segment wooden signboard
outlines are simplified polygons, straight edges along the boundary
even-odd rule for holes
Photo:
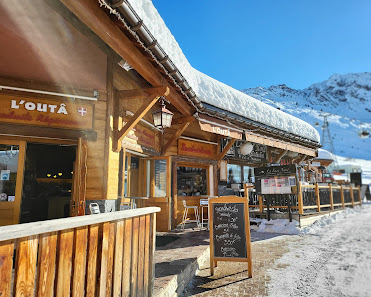
[[[73,102],[66,100],[51,100],[27,97],[22,97],[11,95],[0,94],[0,122],[5,122],[10,123],[52,127],[69,129],[88,130],[93,130],[94,105],[85,103]]]
[[[252,266],[251,245],[250,228],[248,207],[248,203],[247,199],[234,196],[225,196],[223,197],[209,199],[210,236],[210,263],[211,275],[214,275],[214,269],[217,265],[217,261],[225,261],[248,262],[248,276],[252,278]]]
[[[217,145],[212,144],[193,141],[183,139],[179,139],[178,142],[178,154],[181,155],[204,158],[213,159],[215,158],[217,150]]]

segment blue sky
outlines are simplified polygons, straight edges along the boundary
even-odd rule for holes
[[[283,83],[293,88],[303,89],[312,84],[326,79],[334,73],[343,74],[354,72],[371,72],[371,0],[229,0],[152,0],[155,6],[176,39],[192,66],[208,75],[237,89],[261,86],[266,87]]]

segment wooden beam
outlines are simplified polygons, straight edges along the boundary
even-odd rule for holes
[[[271,162],[272,157],[271,150],[271,149],[268,145],[267,148],[267,154],[268,164],[272,163]]]
[[[217,160],[219,161],[223,159],[226,154],[236,141],[238,139],[232,138],[228,143],[227,145],[222,152],[218,155]]]
[[[61,0],[62,3],[69,9],[94,32],[108,45],[118,54],[124,59],[146,80],[153,86],[164,86],[169,88],[171,93],[167,99],[184,115],[190,115],[193,113],[193,109],[186,101],[160,73],[135,45],[118,27],[110,18],[106,12],[106,10],[100,6],[98,1],[84,0]]]
[[[117,145],[116,152],[119,152],[121,149],[121,142],[122,140],[131,130],[136,125],[158,100],[159,96],[157,94],[155,95],[151,95],[142,105],[137,111],[134,115],[117,134],[117,140],[116,138]]]
[[[301,164],[307,157],[307,155],[303,155],[300,159],[297,159],[297,164]]]
[[[183,124],[188,122],[193,121],[194,117],[192,116],[188,116],[190,117],[181,117],[174,119],[173,118],[172,124],[176,125],[179,124]]]
[[[169,88],[167,87],[160,87],[158,88],[141,89],[129,90],[125,90],[119,91],[117,92],[119,100],[120,99],[145,99],[152,95],[164,96],[168,96],[170,92]]]
[[[289,150],[282,150],[281,152],[276,158],[273,162],[275,164],[279,163],[284,156],[285,156],[288,151]]]
[[[164,155],[168,150],[178,139],[183,132],[184,132],[194,119],[194,117],[190,117],[189,121],[182,124],[180,128],[175,132],[166,144],[162,149],[162,151],[161,155]]]

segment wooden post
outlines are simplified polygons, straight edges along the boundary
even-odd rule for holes
[[[330,198],[330,206],[331,204],[330,209],[332,210],[334,209],[333,200],[333,195],[332,184],[329,184]]]
[[[357,186],[358,190],[358,193],[360,205],[362,205],[361,189],[361,187],[359,186]]]
[[[219,161],[223,159],[226,154],[236,141],[238,139],[232,138],[228,143],[221,153],[218,155],[217,160]]]
[[[299,189],[298,196],[298,202],[299,214],[303,215],[304,214],[303,203],[302,188],[301,184],[299,181],[299,186],[298,191]]]
[[[320,212],[321,208],[320,203],[320,195],[318,183],[315,183],[315,194],[317,198],[316,197],[317,208],[317,212]]]
[[[353,189],[351,185],[350,186],[350,193],[352,205],[352,208],[354,208],[354,198]]]
[[[263,199],[261,195],[257,196],[259,197],[259,209],[260,213],[263,213],[264,210]]]
[[[247,200],[249,206],[249,195],[248,188],[246,183],[244,183],[244,196]]]
[[[341,198],[342,207],[344,210],[345,206],[344,197],[343,187],[341,184],[340,188],[340,192]]]

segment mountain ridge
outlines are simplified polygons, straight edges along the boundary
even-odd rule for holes
[[[250,88],[241,90],[242,92],[279,109],[300,118],[314,126],[320,125],[316,128],[322,136],[321,128],[324,114],[328,115],[329,127],[335,149],[335,153],[345,157],[349,157],[367,159],[371,160],[371,153],[369,147],[371,144],[371,138],[360,138],[362,131],[371,131],[371,72],[361,72],[363,73],[334,74],[328,79],[311,85],[304,89],[297,89],[291,88],[284,84],[277,85],[266,88],[262,87]],[[330,150],[330,148],[325,146],[324,149]]]

